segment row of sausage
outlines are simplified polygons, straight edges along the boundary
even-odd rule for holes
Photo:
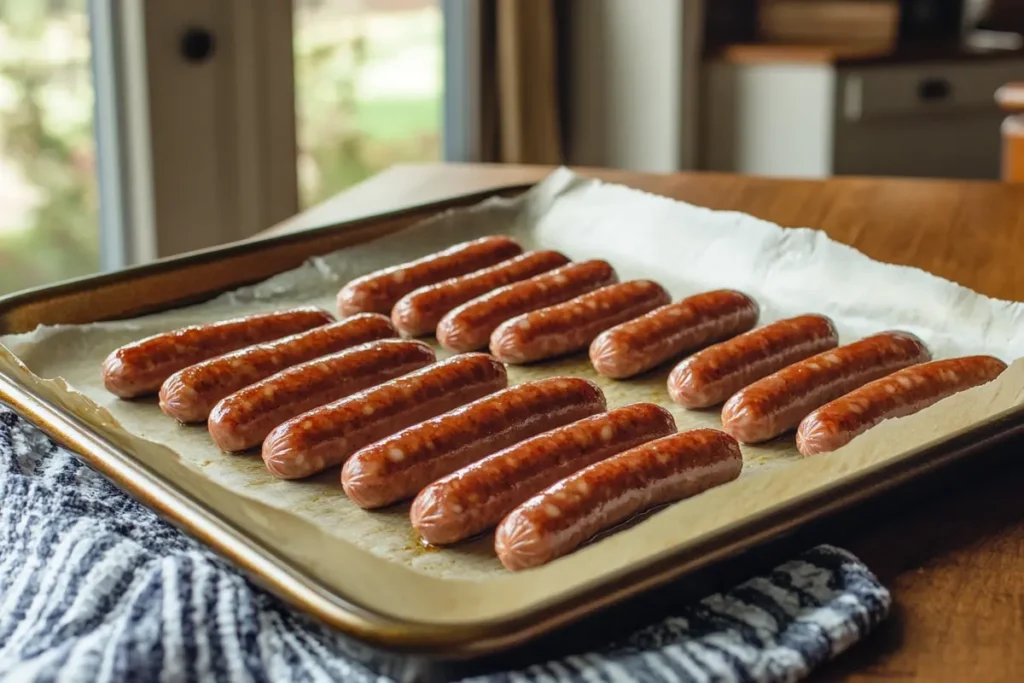
[[[558,377],[508,387],[505,366],[487,354],[466,353],[438,362],[426,343],[395,338],[389,320],[377,314],[358,314],[340,322],[324,322],[315,309],[299,309],[174,330],[114,350],[102,367],[107,388],[126,399],[159,391],[161,409],[182,422],[207,422],[211,436],[225,451],[243,450],[261,444],[267,470],[284,479],[303,478],[342,464],[341,483],[348,497],[367,510],[414,498],[409,520],[426,541],[440,545],[455,543],[496,527],[495,552],[506,567],[517,570],[540,565],[574,550],[591,537],[653,507],[693,495],[738,477],[743,465],[737,441],[716,429],[678,433],[672,414],[655,404],[640,403],[609,410],[601,389],[585,379]],[[312,329],[196,361],[199,357],[311,324]],[[283,365],[322,352],[326,354],[276,372]]]
[[[378,271],[348,283],[338,293],[338,309],[343,316],[366,312],[387,313],[401,333],[411,337],[434,333],[444,348],[465,352],[487,347],[496,358],[510,364],[535,362],[588,348],[592,365],[601,376],[624,380],[700,349],[674,367],[667,382],[671,399],[691,410],[724,403],[721,416],[724,430],[745,444],[762,442],[796,428],[798,449],[806,456],[835,450],[884,419],[908,415],[949,396],[994,379],[1007,366],[989,355],[934,361],[922,341],[907,332],[887,332],[840,347],[834,323],[823,315],[804,315],[756,328],[760,307],[751,297],[731,289],[706,292],[672,303],[664,287],[647,280],[620,282],[612,266],[601,259],[571,264],[563,254],[551,251],[526,252],[509,237],[496,236],[465,243],[415,261]]]
[[[929,362],[929,352],[915,336],[900,332],[883,333],[839,348],[835,326],[824,316],[806,315],[754,329],[760,310],[750,297],[730,289],[704,293],[671,304],[665,290],[649,280],[618,283],[613,268],[602,260],[573,264],[556,252],[523,252],[508,238],[486,238],[351,282],[339,294],[340,323],[321,309],[303,308],[184,328],[133,343],[112,352],[102,367],[107,388],[124,399],[159,392],[161,410],[183,423],[207,423],[212,438],[225,452],[260,447],[268,470],[280,478],[302,478],[341,464],[344,492],[361,507],[374,508],[415,497],[410,520],[428,542],[447,544],[497,525],[496,551],[509,568],[529,567],[567,552],[597,531],[647,507],[690,495],[738,476],[742,463],[735,440],[723,433],[705,429],[678,435],[669,413],[648,403],[607,411],[600,389],[580,379],[556,378],[508,388],[504,365],[486,354],[466,353],[439,363],[428,345],[398,336],[424,334],[432,324],[443,345],[465,351],[487,345],[500,361],[529,362],[587,348],[598,373],[624,379],[705,346],[678,364],[669,375],[668,392],[677,403],[695,409],[721,404],[724,430],[742,442],[764,441],[798,426],[797,445],[806,454],[834,450],[882,419],[911,413],[948,395],[995,378],[1006,365],[984,356]],[[506,259],[476,270],[476,253]],[[470,272],[452,277],[450,263],[468,259]]]

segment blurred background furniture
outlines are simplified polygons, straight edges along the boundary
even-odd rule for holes
[[[998,178],[1000,153],[999,124],[1002,117],[991,96],[1005,82],[1024,73],[1024,57],[983,58],[964,54],[931,58],[904,56],[854,47],[795,48],[784,46],[759,46],[748,48],[732,47],[707,68],[703,159],[706,169],[778,176],[825,177],[839,174],[971,178]]]
[[[996,93],[996,100],[1001,108],[1007,115],[1001,125],[1002,139],[1002,177],[1004,181],[1017,183],[1024,182],[1024,82],[1013,82],[1002,86]]]
[[[1003,117],[991,96],[1003,83],[1024,77],[1024,45],[1018,32],[1024,25],[1024,2],[987,0],[725,0],[706,4],[705,51],[700,168],[778,176],[825,177],[836,174],[998,179],[1000,175],[1000,123]]]

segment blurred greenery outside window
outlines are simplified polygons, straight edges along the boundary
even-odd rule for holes
[[[0,4],[0,294],[96,271],[99,267],[99,220],[93,125],[94,94],[90,61],[90,39],[85,0],[3,0]]]
[[[404,161],[427,161],[440,159],[442,116],[443,36],[440,0],[295,0],[295,54],[300,200],[304,207],[313,204],[393,164]]]
[[[0,0],[0,294],[98,271],[100,235],[94,120],[94,95],[87,0]],[[302,207],[312,205],[396,162],[439,159],[442,89],[442,24],[439,0],[293,0],[298,153],[297,170]]]

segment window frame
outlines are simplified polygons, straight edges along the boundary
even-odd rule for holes
[[[176,0],[172,2],[123,2],[119,0],[89,0],[89,15],[93,42],[98,174],[100,180],[102,268],[112,269],[250,237],[299,211],[296,159],[296,126],[292,42],[292,0],[218,0]],[[188,62],[179,46],[189,28],[203,28],[215,38],[212,53],[201,63]]]
[[[294,65],[293,0],[176,0],[172,2],[88,0],[92,38],[101,223],[101,266],[105,271],[250,237],[298,213],[300,206],[297,164],[298,142]],[[437,0],[442,11],[444,67],[442,127],[442,160],[449,161],[481,160],[480,4],[471,0]],[[214,53],[200,64],[188,63],[179,47],[186,29],[200,27],[214,35]]]
[[[480,26],[482,9],[480,3],[473,0],[440,0],[443,26],[443,58],[444,64],[442,128],[442,160],[449,162],[477,162],[483,160],[482,120],[481,59],[482,51]]]

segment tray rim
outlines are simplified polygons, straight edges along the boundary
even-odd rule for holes
[[[177,255],[158,258],[148,263],[134,265],[111,271],[67,279],[53,284],[37,286],[0,296],[0,335],[9,334],[5,329],[7,317],[16,309],[71,293],[79,293],[84,290],[141,279],[191,266],[216,262],[227,258],[270,249],[280,246],[320,241],[325,232],[352,232],[371,227],[381,221],[400,218],[428,212],[437,212],[475,204],[491,198],[524,192],[538,183],[515,183],[479,191],[451,196],[441,200],[419,203],[395,210],[278,234],[266,235],[261,234],[224,245],[204,248]],[[245,279],[240,279],[230,287],[211,290],[211,296],[245,284]],[[167,300],[167,307],[157,310],[168,310],[181,303]]]
[[[112,481],[116,486],[166,520],[222,556],[276,596],[357,640],[393,652],[459,660],[487,656],[518,646],[630,598],[778,538],[818,518],[823,518],[902,486],[1018,434],[1024,434],[1024,406],[1013,408],[987,421],[959,431],[941,441],[918,448],[897,461],[886,463],[858,474],[847,481],[801,497],[735,525],[717,531],[687,547],[662,554],[646,563],[604,578],[565,597],[545,602],[530,610],[487,621],[462,624],[441,624],[409,621],[374,611],[329,589],[245,533],[133,457],[130,453],[93,432],[77,416],[67,413],[5,372],[0,370],[0,399]],[[236,255],[322,238],[324,231],[350,231],[385,220],[432,211],[440,211],[531,187],[524,183],[459,196],[338,223],[216,247],[104,274],[90,276],[0,297],[0,320],[19,307],[103,284],[127,281]],[[181,305],[170,296],[163,311]]]

